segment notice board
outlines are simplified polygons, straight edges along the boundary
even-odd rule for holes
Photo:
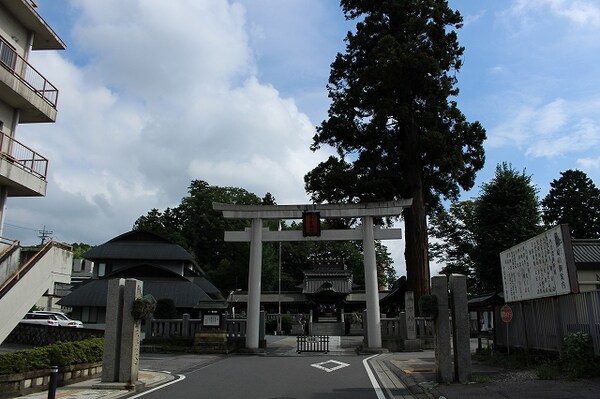
[[[544,297],[561,295],[578,292],[578,286],[569,230],[567,225],[563,224],[555,227],[522,243],[516,245],[501,253],[500,255],[505,301],[509,302],[520,301]]]

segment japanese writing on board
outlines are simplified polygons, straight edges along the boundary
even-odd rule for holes
[[[536,298],[567,294],[571,292],[571,285],[569,279],[567,256],[565,252],[565,239],[562,228],[558,226],[505,251],[500,254],[503,282],[504,294],[506,302],[520,301]]]

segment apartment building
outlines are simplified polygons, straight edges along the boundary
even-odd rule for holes
[[[44,156],[18,139],[18,128],[20,124],[55,122],[57,114],[58,90],[42,73],[42,71],[28,61],[31,51],[40,50],[65,50],[65,44],[37,12],[35,2],[31,0],[1,0],[0,5],[0,215],[0,237],[2,233],[6,197],[22,197],[45,196],[47,184],[48,161]]]
[[[46,196],[48,169],[48,158],[19,139],[18,131],[21,124],[38,123],[52,123],[56,121],[59,92],[56,86],[43,75],[42,67],[33,65],[29,60],[31,52],[37,50],[65,50],[64,43],[38,13],[35,0],[0,0],[0,317],[3,321],[0,325],[0,343],[4,340],[25,314],[39,301],[51,308],[57,300],[56,287],[71,282],[70,274],[73,254],[69,245],[51,241],[38,248],[21,248],[20,242],[3,236],[6,203],[7,197],[41,197]]]

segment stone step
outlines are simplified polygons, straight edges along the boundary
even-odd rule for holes
[[[324,323],[321,322],[312,324],[311,335],[319,335],[338,336],[343,335],[343,323]]]

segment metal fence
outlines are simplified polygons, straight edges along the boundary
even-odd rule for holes
[[[514,347],[552,351],[558,351],[562,349],[564,337],[571,333],[581,331],[591,334],[596,355],[600,355],[600,291],[592,291],[583,293],[512,303],[510,304],[513,314],[511,322],[507,323],[502,322],[499,307],[495,309],[496,344],[505,347]]]
[[[52,84],[32,66],[12,48],[10,44],[0,37],[0,65],[6,68],[17,78],[53,107],[56,108],[58,96],[58,89]]]

